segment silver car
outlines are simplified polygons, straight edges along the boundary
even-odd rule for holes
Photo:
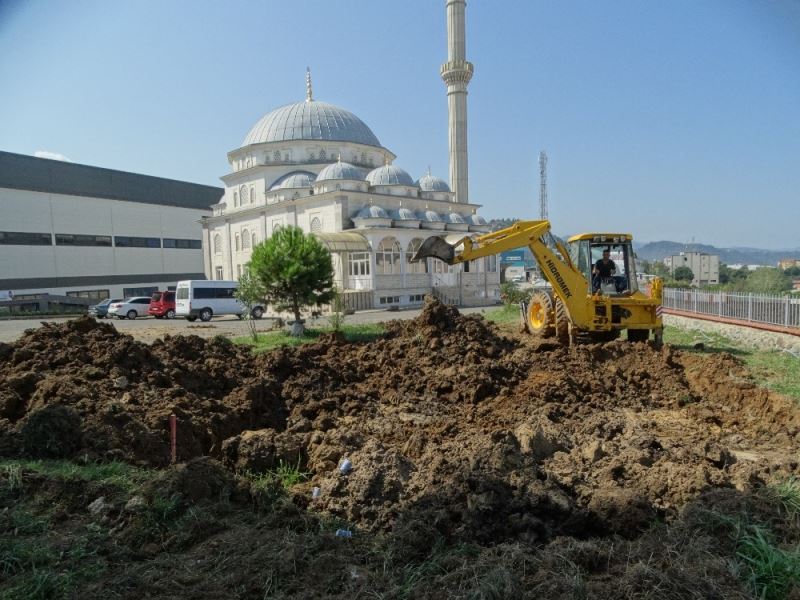
[[[122,301],[110,304],[108,310],[108,317],[116,317],[119,319],[135,319],[138,317],[148,316],[148,311],[151,299],[148,295],[144,297],[135,297],[126,299]]]

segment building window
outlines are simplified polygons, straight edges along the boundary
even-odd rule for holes
[[[0,232],[0,245],[52,245],[52,237],[50,233],[7,232]]]
[[[255,248],[255,247],[258,243],[257,233],[253,233],[251,243],[252,241],[252,247]]]
[[[376,256],[376,272],[380,274],[399,274],[401,271],[400,261],[401,257],[401,252],[399,242],[393,237],[387,237],[380,242]]]
[[[55,236],[55,241],[56,245],[85,246],[94,246],[111,247],[112,243],[111,236],[72,234],[57,234]]]
[[[327,154],[324,148],[320,151],[319,156],[320,161],[326,161],[327,159]]]
[[[248,250],[250,247],[250,235],[249,230],[245,229],[242,232],[242,250]]]
[[[311,220],[310,227],[310,231],[313,233],[317,233],[322,231],[322,224],[321,220],[317,217],[315,217]]]
[[[424,294],[417,294],[413,295],[409,295],[409,302],[412,303],[422,303],[424,300]]]
[[[161,248],[161,240],[157,238],[137,237],[123,236],[114,236],[114,243],[116,247],[156,248]]]
[[[215,279],[218,280],[222,280],[224,277],[223,267],[219,266],[218,265],[215,269]]]
[[[370,257],[368,252],[360,252],[358,253],[350,253],[348,261],[348,271],[350,276],[358,277],[359,276],[368,276],[370,273]]]
[[[233,193],[233,201],[234,207],[238,207],[239,205],[239,200],[238,193],[239,192],[235,191]]]
[[[151,296],[154,292],[158,291],[158,287],[154,286],[149,287],[127,288],[123,288],[123,297],[128,298],[142,296]]]
[[[253,186],[251,186],[250,191],[250,203],[255,203],[256,199],[256,194],[255,187]]]
[[[240,188],[240,198],[241,202],[240,203],[242,206],[248,204],[249,200],[248,199],[248,188],[244,185],[243,184]]]
[[[96,290],[90,290],[68,291],[66,292],[66,296],[70,297],[87,298],[95,299],[100,300],[104,300],[110,298],[110,294],[108,289],[98,289]]]
[[[202,249],[202,244],[201,240],[183,239],[163,238],[163,248],[186,249]]]
[[[414,238],[409,243],[406,253],[406,272],[411,273],[427,273],[427,260],[423,260],[416,262],[412,262],[411,260],[414,255],[419,249],[422,243],[422,239],[418,238]]]
[[[237,274],[237,278],[241,279],[242,275],[242,264],[238,264],[236,268]]]
[[[387,297],[380,297],[379,299],[379,303],[383,305],[390,304],[399,304],[400,302],[400,297],[398,296],[391,296]]]
[[[235,237],[235,250],[240,252],[241,248],[241,243],[240,234],[236,232]]]
[[[222,239],[220,234],[215,234],[213,239],[213,243],[214,253],[217,254],[221,254],[222,252]]]
[[[497,268],[497,255],[491,255],[486,258],[486,272],[496,272]]]

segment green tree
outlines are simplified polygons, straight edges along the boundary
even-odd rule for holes
[[[240,303],[246,307],[246,311],[242,317],[247,320],[251,337],[254,341],[258,340],[254,310],[256,306],[260,306],[264,302],[265,292],[262,283],[256,278],[251,275],[249,268],[245,268],[239,280],[239,284],[235,294]]]
[[[683,266],[675,268],[673,276],[676,281],[685,281],[690,282],[694,279],[694,275],[692,271],[689,267]]]
[[[300,228],[291,226],[278,229],[269,239],[254,247],[248,267],[252,277],[256,279],[263,290],[265,300],[280,311],[291,311],[295,319],[295,324],[292,330],[293,335],[303,335],[301,312],[307,306],[318,306],[329,303],[334,298],[333,283],[333,270],[329,251],[311,234],[305,234]]]
[[[669,270],[663,262],[655,260],[651,264],[651,269],[648,274],[650,274],[664,278],[669,277]]]
[[[800,277],[800,266],[795,265],[788,268],[784,270],[784,274],[793,277]]]
[[[779,294],[788,291],[792,289],[792,281],[790,277],[785,274],[779,269],[771,267],[763,267],[751,272],[746,282],[745,291],[760,293]]]

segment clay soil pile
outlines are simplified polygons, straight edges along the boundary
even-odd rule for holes
[[[417,320],[389,323],[385,336],[371,343],[349,344],[332,335],[316,343],[257,355],[226,340],[175,336],[144,345],[106,325],[84,318],[31,331],[13,345],[0,345],[0,451],[7,456],[115,458],[138,464],[163,467],[169,461],[169,414],[177,414],[179,460],[210,455],[235,473],[259,473],[289,465],[309,475],[293,489],[294,506],[339,518],[356,532],[394,536],[403,559],[413,562],[430,554],[432,540],[492,547],[501,544],[574,549],[589,539],[637,540],[657,523],[674,521],[688,507],[745,497],[771,481],[797,472],[800,443],[800,417],[791,402],[754,386],[735,357],[725,354],[705,356],[623,342],[567,348],[506,337],[479,316],[462,316],[454,309],[430,300]],[[614,573],[607,555],[575,560],[612,588]],[[741,589],[721,562],[696,576],[730,582],[729,595]],[[353,465],[346,475],[338,468],[346,457]],[[319,497],[311,499],[311,488],[319,487]]]

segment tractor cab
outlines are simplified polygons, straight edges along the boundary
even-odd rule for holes
[[[632,246],[632,236],[628,234],[595,234],[577,234],[568,239],[567,245],[572,262],[581,272],[589,283],[588,294],[598,293],[603,295],[614,296],[630,295],[637,291],[637,280],[635,268],[635,258]],[[616,269],[613,275],[606,277],[592,276],[593,266],[602,259],[604,250],[609,250],[609,257],[614,263]]]

